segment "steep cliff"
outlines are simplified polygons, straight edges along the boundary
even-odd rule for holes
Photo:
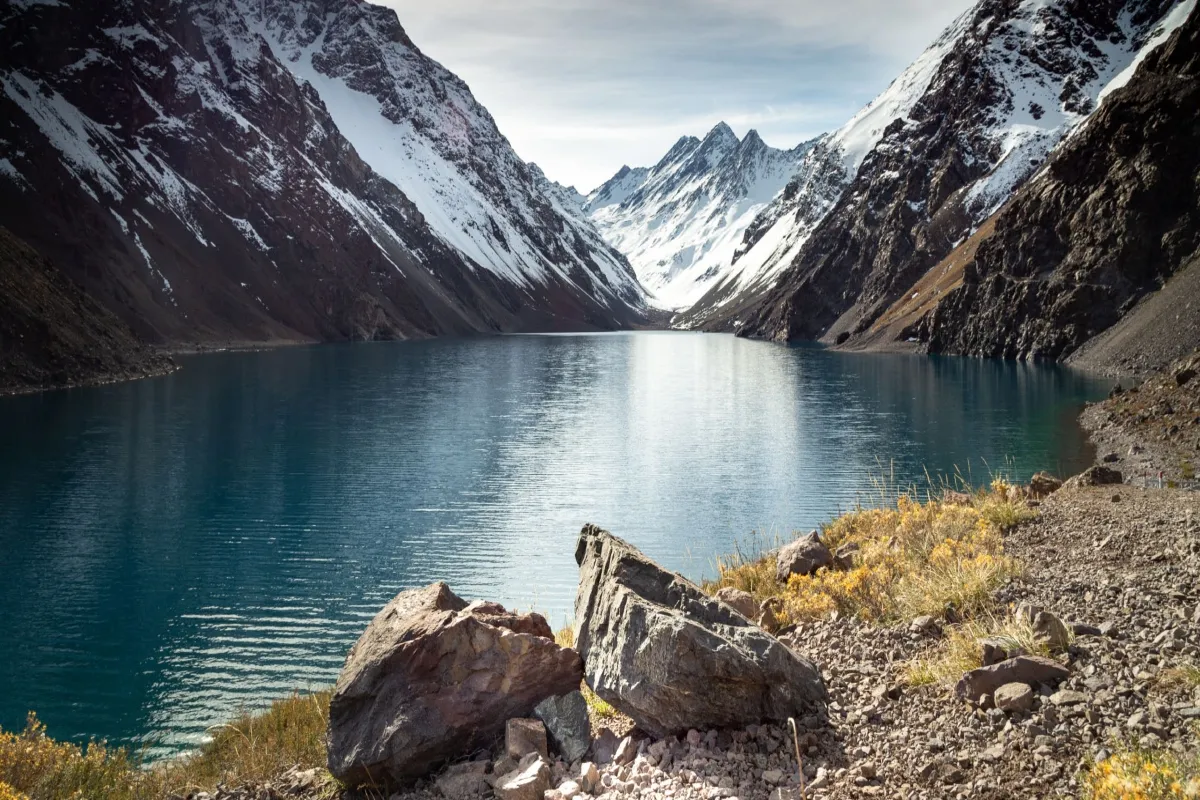
[[[1200,250],[1200,13],[1194,12],[1166,43],[1145,58],[1128,84],[1113,91],[1090,121],[1057,152],[1044,171],[995,216],[991,233],[965,263],[960,286],[951,290],[910,330],[930,351],[1016,358],[1060,359],[1117,322],[1143,298],[1155,292]],[[1169,319],[1170,309],[1159,308],[1160,319]],[[1158,336],[1171,337],[1171,331],[1159,329]]]
[[[745,259],[765,262],[764,281],[733,291],[719,286],[684,316],[691,325],[781,340],[822,338],[831,341],[867,330],[908,288],[959,245],[1041,167],[1049,155],[1091,116],[1104,92],[1126,80],[1130,68],[1180,23],[1194,2],[1165,0],[983,0],[962,16],[876,101],[812,151],[821,160],[801,172],[791,201],[779,201],[747,231]]]
[[[605,329],[637,323],[645,317],[645,298],[625,258],[608,246],[586,220],[558,212],[463,82],[419,51],[391,10],[352,0],[280,2],[273,0],[123,0],[119,2],[8,3],[0,11],[0,220],[148,341],[175,343],[226,341],[376,339],[519,330]]]

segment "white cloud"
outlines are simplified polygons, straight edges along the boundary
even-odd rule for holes
[[[396,9],[406,30],[419,47],[467,81],[523,158],[538,162],[552,178],[588,189],[605,180],[623,164],[643,165],[655,162],[682,134],[701,135],[723,119],[740,134],[754,126],[774,146],[790,146],[841,124],[882,89],[969,4],[969,0],[798,0],[656,0],[509,0],[499,3],[476,0],[377,0]]]

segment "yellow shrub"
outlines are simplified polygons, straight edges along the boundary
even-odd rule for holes
[[[28,800],[27,796],[17,791],[7,783],[0,781],[0,800]]]
[[[752,593],[759,602],[769,597],[782,597],[786,621],[797,622],[822,618],[834,611],[870,620],[891,621],[926,614],[940,614],[950,605],[967,616],[989,609],[992,590],[1018,572],[1017,565],[1003,554],[1003,530],[1033,514],[1007,482],[995,481],[992,490],[970,495],[957,495],[953,503],[932,499],[922,504],[909,495],[901,495],[892,508],[862,508],[836,518],[823,528],[822,539],[831,550],[851,544],[856,550],[854,567],[848,570],[824,569],[811,576],[792,576],[785,586],[776,581],[774,557],[747,559],[738,554],[718,562],[719,578],[704,587],[712,593],[728,585]]]
[[[1089,768],[1084,777],[1084,797],[1088,800],[1181,800],[1185,798],[1200,798],[1200,757],[1184,758],[1168,751],[1125,750]]]
[[[26,797],[30,800],[63,800],[81,798],[103,798],[114,800],[132,800],[151,797],[152,793],[144,783],[137,764],[124,749],[109,749],[102,743],[94,742],[85,747],[55,741],[46,736],[44,726],[31,712],[23,733],[0,731],[0,788],[0,798]]]

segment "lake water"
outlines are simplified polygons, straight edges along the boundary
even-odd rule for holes
[[[544,611],[555,628],[569,621],[577,577],[573,541],[585,521],[601,524],[693,579],[714,574],[714,558],[757,531],[764,539],[815,526],[872,491],[872,479],[887,471],[897,484],[924,483],[925,470],[988,476],[989,467],[1024,479],[1039,468],[1068,473],[1089,462],[1083,438],[1072,420],[1083,402],[1103,397],[1109,385],[1061,368],[965,359],[839,354],[703,334],[637,333],[571,336],[533,336],[316,347],[190,357],[176,375],[150,381],[0,400],[0,727],[15,729],[34,708],[55,736],[155,743],[158,754],[189,746],[239,708],[334,681],[347,649],[376,611],[399,590],[443,579],[460,594]]]

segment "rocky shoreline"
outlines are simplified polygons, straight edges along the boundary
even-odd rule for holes
[[[773,606],[730,588],[708,597],[697,586],[656,566],[631,546],[594,526],[584,527],[576,555],[582,571],[573,638],[553,637],[544,619],[480,601],[468,605],[442,584],[402,593],[373,621],[350,655],[331,702],[329,770],[302,764],[270,783],[189,795],[193,800],[252,800],[281,797],[324,798],[583,800],[590,798],[710,798],[840,800],[863,797],[925,798],[1109,797],[1094,790],[1099,770],[1139,752],[1200,764],[1200,492],[1128,485],[1110,464],[1100,464],[1064,484],[1042,475],[1029,487],[992,487],[1027,508],[1003,533],[1004,557],[1020,567],[989,591],[988,612],[968,619],[951,604],[940,614],[884,624],[836,612],[786,626],[774,618]],[[793,592],[807,576],[838,570],[850,580],[861,556],[854,547],[827,548],[814,533],[771,555],[770,572]],[[1032,637],[970,638],[971,626],[1015,625]],[[1138,393],[1192,389],[1177,369]],[[937,503],[944,512],[971,500],[951,491]],[[946,659],[965,640],[971,652],[963,668]],[[951,663],[951,680],[932,677],[931,665]],[[1200,785],[1194,774],[1172,798]],[[1110,413],[1109,399],[1084,415]],[[624,713],[596,713],[602,700]]]

